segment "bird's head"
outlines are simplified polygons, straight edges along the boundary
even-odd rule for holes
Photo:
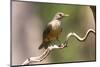
[[[67,14],[62,13],[64,12],[57,12],[54,17],[54,19],[59,20],[66,16],[70,16]]]

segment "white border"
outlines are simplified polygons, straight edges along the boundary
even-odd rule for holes
[[[0,67],[9,67],[10,61],[10,0],[0,0]],[[95,62],[91,62],[77,63],[60,64],[46,65],[40,65],[36,67],[53,67],[51,66],[55,67],[59,66],[57,67],[63,67],[61,66],[66,67],[88,67],[86,66],[93,67],[100,67],[100,9],[99,5],[100,7],[99,3],[100,5],[100,0],[35,0],[33,1],[46,2],[50,2],[48,1],[52,2],[63,3],[78,4],[83,4],[88,5],[86,4],[92,5],[96,5],[97,7],[97,21],[96,25],[98,26],[96,26],[97,30],[96,28],[97,34],[97,39],[96,37],[97,41],[97,49],[96,47],[97,51],[97,61]],[[31,67],[33,66],[28,66]],[[29,0],[31,1],[33,0]]]
[[[0,67],[5,67],[9,66],[10,58],[10,0],[0,0]]]
[[[96,5],[96,1],[94,0],[19,0],[22,1],[33,1],[40,2],[44,2],[57,3],[63,3],[76,4],[89,5]]]

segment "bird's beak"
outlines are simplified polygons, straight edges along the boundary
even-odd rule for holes
[[[70,16],[67,14],[63,15],[66,16]]]

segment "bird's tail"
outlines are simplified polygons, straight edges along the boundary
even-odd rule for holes
[[[44,45],[43,42],[39,47],[38,49],[42,49]]]
[[[48,48],[48,44],[44,42],[39,46],[38,50],[39,49],[46,48],[44,49]]]

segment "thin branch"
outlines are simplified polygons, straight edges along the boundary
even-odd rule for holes
[[[67,35],[66,37],[66,41],[63,43],[59,45],[56,45],[56,44],[52,46],[52,45],[47,48],[44,52],[42,52],[44,53],[39,56],[35,57],[31,57],[27,59],[26,60],[22,65],[27,65],[33,62],[40,62],[46,58],[53,49],[61,49],[67,47],[68,41],[68,39],[72,36],[73,36],[80,41],[84,41],[88,36],[90,32],[95,33],[95,30],[91,29],[89,29],[86,33],[84,37],[79,37],[77,34],[73,32],[72,34],[72,32]]]
[[[84,37],[80,37],[75,33],[73,32],[68,34],[66,38],[67,40],[66,41],[68,41],[68,39],[72,36],[73,36],[80,41],[84,41],[86,39],[90,32],[96,33],[95,32],[93,29],[89,29],[86,33]]]

